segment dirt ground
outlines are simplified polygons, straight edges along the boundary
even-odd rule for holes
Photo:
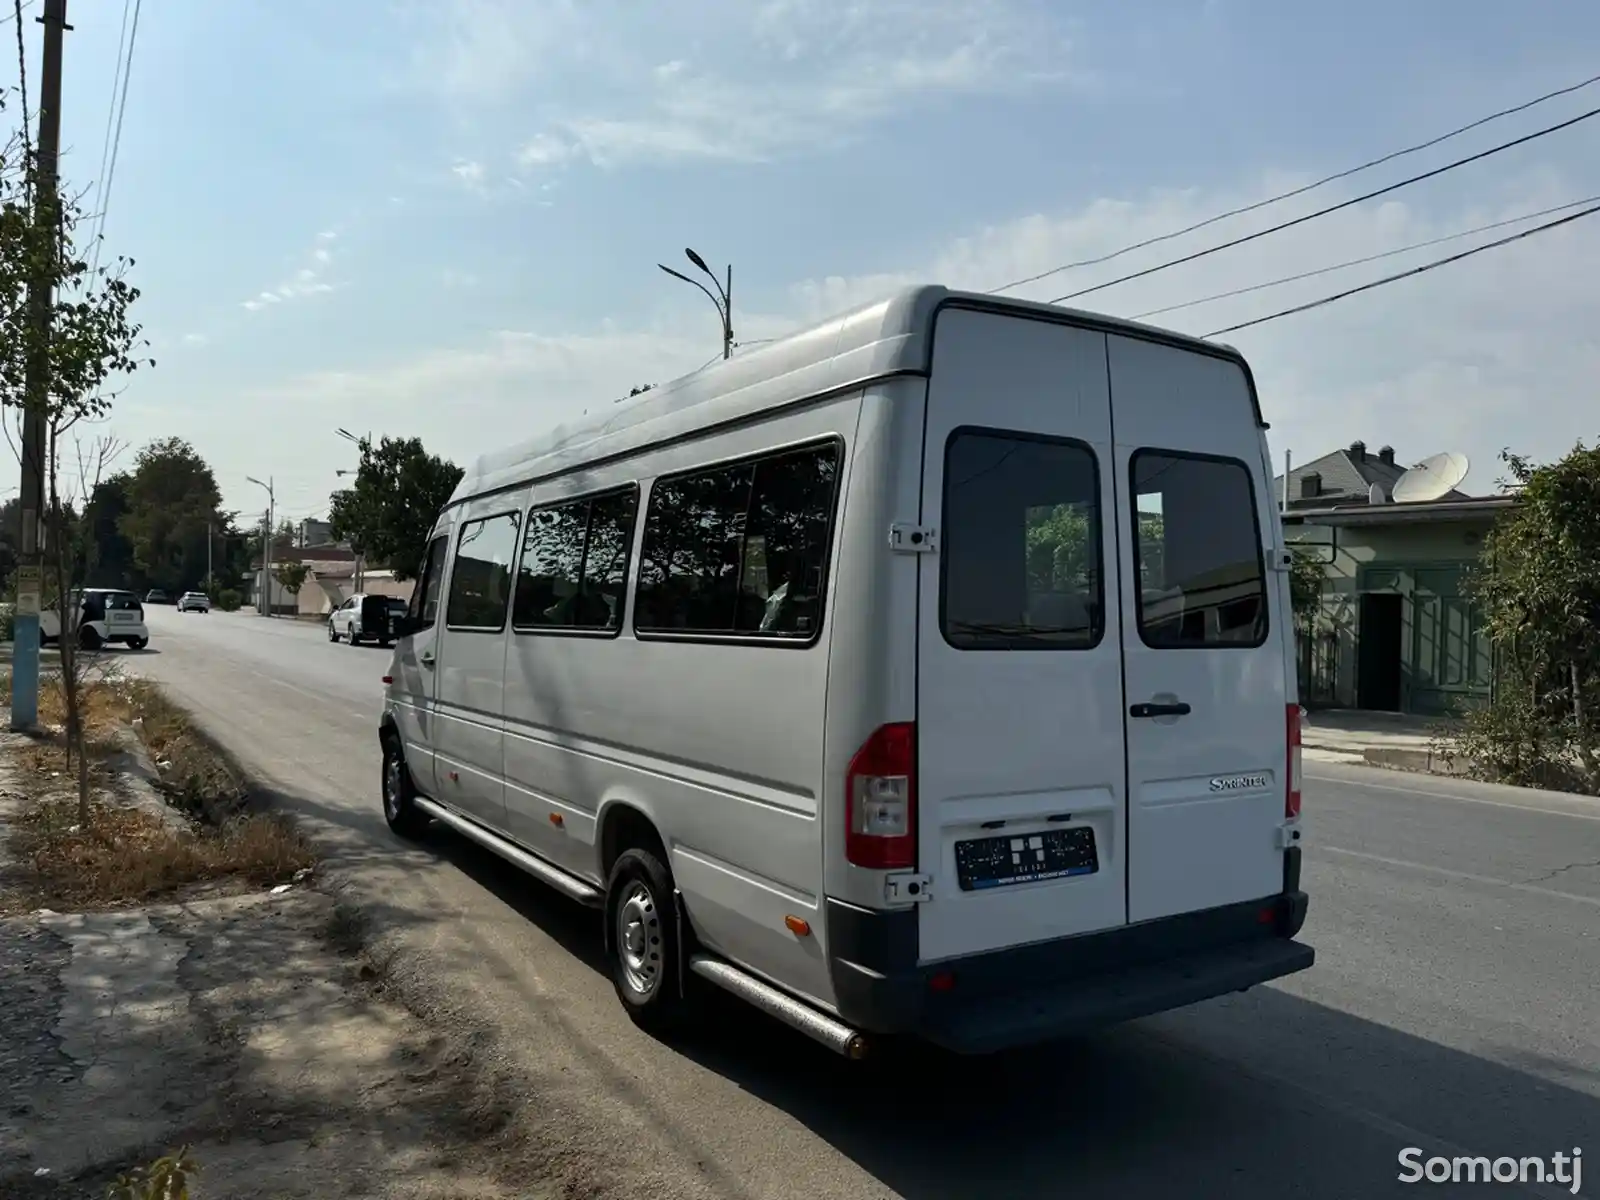
[[[114,831],[92,845],[73,824],[72,776],[50,742],[0,733],[0,941],[0,1196],[10,1200],[103,1196],[118,1176],[186,1146],[197,1170],[189,1194],[202,1198],[468,1198],[564,1194],[541,1184],[514,1131],[513,1110],[470,1041],[433,1028],[398,1003],[386,986],[385,965],[368,949],[360,910],[326,890],[295,844],[257,833],[271,852],[194,841],[202,798],[191,785],[196,770],[224,794],[227,821],[250,820],[248,790],[223,760],[202,764],[203,746],[146,736],[119,739],[110,717],[97,726],[96,829]],[[159,847],[157,869],[132,868],[128,843]],[[153,723],[170,733],[178,716],[162,710]]]

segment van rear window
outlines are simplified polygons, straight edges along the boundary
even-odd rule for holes
[[[1264,643],[1268,628],[1264,559],[1254,491],[1249,470],[1242,461],[1142,449],[1131,457],[1131,476],[1137,532],[1135,551],[1140,578],[1139,631],[1144,642],[1153,648],[1254,647]]]
[[[945,466],[945,511],[943,519],[941,624],[945,639],[955,648],[966,650],[1087,649],[1099,644],[1103,629],[1103,578],[1098,466],[1092,450],[1081,442],[997,431],[964,429],[955,431],[947,446]]]

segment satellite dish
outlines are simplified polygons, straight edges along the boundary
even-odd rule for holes
[[[1466,455],[1455,452],[1445,452],[1431,456],[1409,469],[1396,481],[1392,493],[1393,500],[1398,503],[1412,503],[1432,501],[1441,498],[1463,481],[1470,469]]]
[[[1381,482],[1375,482],[1370,485],[1368,496],[1369,504],[1374,505],[1386,504],[1390,499]]]

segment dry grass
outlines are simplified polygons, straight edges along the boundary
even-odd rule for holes
[[[42,905],[64,909],[101,908],[179,898],[197,891],[238,890],[284,883],[316,862],[312,846],[286,817],[248,811],[249,787],[239,771],[195,726],[189,716],[150,682],[109,677],[85,680],[81,692],[93,796],[88,823],[80,824],[74,779],[67,773],[63,701],[59,678],[41,680],[40,721],[51,731],[16,748],[17,757],[42,783],[10,818],[8,845],[13,896],[0,909]],[[123,749],[131,725],[157,768],[156,786],[176,813],[156,811],[114,799],[112,755]]]
[[[286,818],[267,813],[237,817],[218,827],[186,823],[181,827],[148,810],[95,801],[88,827],[79,826],[76,798],[60,797],[29,804],[13,823],[9,847],[21,870],[20,887],[29,903],[67,909],[98,908],[171,899],[208,883],[263,887],[290,881],[301,870],[315,865],[313,848]]]

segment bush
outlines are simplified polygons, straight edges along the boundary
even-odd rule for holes
[[[235,589],[225,589],[218,594],[215,601],[215,605],[220,611],[229,612],[237,611],[241,608],[243,601],[241,594]]]

